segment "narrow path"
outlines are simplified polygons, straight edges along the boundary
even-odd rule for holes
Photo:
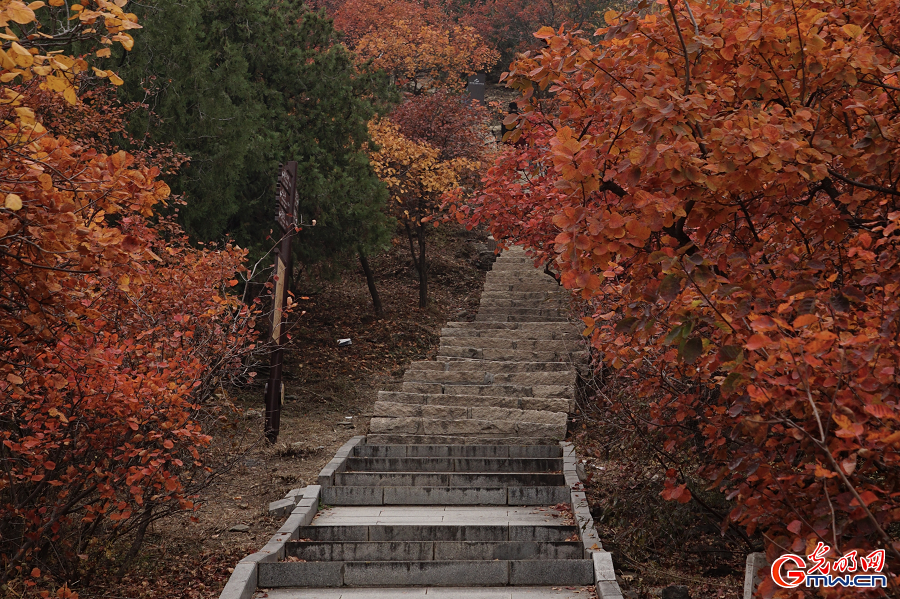
[[[593,597],[595,586],[602,599],[620,598],[608,553],[602,552],[575,470],[576,455],[564,440],[568,413],[573,408],[577,361],[585,359],[583,342],[563,311],[566,295],[552,278],[536,270],[522,250],[513,249],[500,256],[488,277],[475,323],[450,323],[443,331],[437,360],[413,363],[405,374],[401,392],[380,392],[368,436],[351,439],[320,474],[318,485],[272,506],[292,512],[285,526],[265,550],[242,561],[258,594],[269,599],[422,597],[508,599]],[[222,599],[247,598],[248,585],[241,594],[223,592]]]

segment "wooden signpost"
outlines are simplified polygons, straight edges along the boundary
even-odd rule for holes
[[[270,372],[265,394],[265,435],[270,442],[276,442],[280,429],[280,418],[284,395],[284,386],[282,380],[283,348],[288,339],[283,320],[283,310],[286,302],[288,277],[291,271],[291,242],[294,231],[298,224],[298,200],[296,188],[297,170],[297,163],[292,161],[280,167],[276,187],[276,202],[277,210],[276,219],[282,234],[281,239],[275,250],[275,289],[273,301],[271,337],[274,347],[270,355]]]

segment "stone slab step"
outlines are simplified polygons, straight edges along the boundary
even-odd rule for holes
[[[478,314],[497,314],[520,315],[526,315],[535,317],[534,320],[539,320],[539,318],[544,316],[551,317],[556,316],[560,313],[560,309],[555,307],[526,307],[518,308],[489,306],[479,306]]]
[[[497,384],[528,385],[564,385],[574,383],[576,374],[572,369],[553,371],[488,372],[484,370],[467,370],[455,369],[451,371],[427,370],[419,370],[410,368],[404,373],[403,382],[417,382],[470,385],[493,385]]]
[[[577,339],[517,339],[487,336],[442,336],[440,340],[440,347],[473,347],[483,349],[487,348],[513,350],[526,350],[547,352],[554,351],[577,351],[584,350],[585,346],[581,340]]]
[[[481,309],[489,307],[500,308],[529,308],[533,309],[540,308],[548,308],[559,309],[565,307],[566,305],[562,298],[555,297],[535,299],[492,298],[486,298],[482,297],[479,306]]]
[[[370,422],[370,434],[381,434],[432,435],[453,436],[471,435],[476,436],[494,436],[532,438],[538,438],[546,440],[561,440],[565,437],[566,425],[528,422],[464,419],[442,420],[420,417],[373,417]]]
[[[344,472],[335,474],[334,487],[357,487],[362,486],[385,487],[446,487],[450,488],[465,487],[514,487],[565,486],[565,477],[561,474],[538,473],[459,473],[402,472]]]
[[[464,395],[434,394],[379,391],[377,400],[394,403],[418,404],[439,406],[492,407],[511,409],[546,411],[553,412],[571,412],[574,406],[572,400],[563,398],[525,397],[503,397]]]
[[[530,362],[535,361],[562,362],[571,361],[577,363],[585,363],[588,357],[588,353],[584,344],[573,340],[571,350],[544,351],[529,349],[486,348],[474,347],[466,345],[448,345],[439,347],[436,361],[464,359],[462,360],[474,360],[497,361],[505,360]],[[455,342],[462,343],[458,338]]]
[[[565,426],[568,415],[564,412],[554,412],[538,410],[526,410],[478,406],[441,406],[379,401],[373,407],[373,416],[381,418],[427,418],[443,420],[452,419],[497,420],[503,421],[524,422]]]
[[[493,314],[477,314],[475,320],[483,322],[531,322],[539,318],[540,320],[550,322],[569,322],[568,317],[558,316],[545,316],[535,317],[527,315],[515,315]]]
[[[380,445],[369,442],[355,447],[353,455],[357,457],[458,457],[525,458],[562,458],[562,448],[558,445],[518,446],[474,445]]]
[[[574,385],[518,385],[508,384],[476,385],[411,382],[402,383],[402,391],[412,393],[460,395],[473,395],[519,397],[544,397],[574,399]]]
[[[408,588],[393,587],[373,588],[358,588],[346,587],[329,589],[319,588],[285,588],[268,590],[266,595],[267,599],[584,599],[590,596],[591,587],[577,587],[569,585],[563,586],[470,587],[430,587]]]
[[[463,322],[455,321],[451,321],[446,323],[445,327],[449,328],[472,329],[480,329],[527,330],[556,330],[565,327],[558,323],[542,322],[520,323],[480,323],[467,321]]]
[[[480,506],[499,505],[522,506],[545,506],[559,504],[570,500],[570,492],[568,486],[473,487],[408,486],[326,486],[321,489],[321,500],[324,504],[338,506],[426,506],[433,505]]]
[[[555,290],[545,290],[533,292],[518,292],[482,291],[481,300],[488,299],[503,299],[526,300],[534,300],[553,299],[566,303],[570,297],[562,288]]]
[[[562,470],[562,458],[506,458],[438,457],[368,458],[351,456],[346,459],[346,472],[389,472],[474,473],[556,473]]]
[[[560,524],[490,524],[486,525],[456,524],[445,525],[437,524],[372,524],[364,525],[344,524],[300,526],[297,537],[301,540],[341,542],[352,541],[419,541],[424,540],[440,542],[448,541],[465,542],[563,542],[578,539],[578,527]],[[415,517],[414,510],[410,510],[411,517]]]
[[[388,445],[395,444],[418,444],[429,445],[445,443],[451,445],[520,445],[532,445],[539,446],[556,439],[537,437],[521,437],[506,435],[419,435],[399,434],[371,433],[367,436],[368,442]]]
[[[339,562],[287,562],[259,563],[258,584],[260,588],[313,587],[434,586],[456,586],[461,580],[471,585],[495,586],[500,585],[588,585],[593,583],[593,561],[582,559],[578,560],[491,560],[455,561],[405,561],[389,562],[367,561]]]
[[[455,542],[413,541],[391,542],[345,542],[291,541],[286,546],[286,555],[308,561],[453,561],[486,560],[559,559],[581,559],[585,556],[581,542]]]
[[[485,282],[484,291],[521,292],[544,292],[557,290],[559,287],[556,282],[548,278],[550,282],[544,283],[511,283],[499,282],[495,283],[489,282]]]
[[[411,370],[447,371],[451,372],[462,371],[480,371],[490,373],[510,373],[574,371],[571,362],[549,362],[543,361],[521,362],[506,360],[498,360],[496,361],[450,362],[428,361],[419,361],[413,362],[407,367]]]
[[[486,329],[470,327],[464,328],[458,327],[441,329],[441,336],[451,338],[484,338],[518,340],[562,340],[579,341],[583,338],[574,327],[567,323],[562,323],[555,329],[515,329],[511,330],[501,329]],[[504,324],[502,323],[493,323],[473,322],[473,324]]]

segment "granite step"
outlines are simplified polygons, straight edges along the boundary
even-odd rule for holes
[[[574,408],[571,399],[542,397],[513,397],[436,394],[380,391],[378,395],[378,401],[408,404],[417,404],[433,406],[449,406],[480,407],[487,408],[491,407],[524,410],[533,410],[553,412],[570,412]]]
[[[505,373],[546,372],[574,371],[570,362],[548,362],[542,361],[520,362],[505,360],[490,361],[484,360],[474,360],[467,362],[416,361],[410,364],[409,368],[418,371],[453,372],[479,370],[488,373],[500,374]]]
[[[410,393],[459,395],[471,395],[505,397],[540,397],[574,399],[575,390],[574,385],[531,384],[527,385],[505,384],[480,385],[476,384],[453,384],[407,381],[402,383],[401,390]]]
[[[513,445],[525,447],[531,446],[540,447],[555,439],[540,437],[520,437],[513,435],[417,435],[409,434],[369,433],[366,438],[371,442],[384,445],[407,444],[412,446],[419,445],[428,445],[443,444],[461,446],[482,446],[491,445],[502,446]]]
[[[415,404],[396,402],[377,401],[373,408],[373,417],[384,418],[396,417],[409,418],[428,418],[444,420],[474,419],[479,420],[493,420],[519,422],[529,422],[565,426],[567,418],[566,412],[513,409],[480,405],[476,402],[471,406],[442,406]]]
[[[517,446],[513,445],[506,446],[488,445],[449,445],[445,444],[429,445],[416,445],[394,444],[383,445],[369,443],[355,447],[353,454],[358,457],[463,457],[518,458],[562,458],[562,448],[558,445]]]
[[[576,373],[570,366],[567,370],[503,372],[491,372],[484,370],[456,370],[448,371],[407,369],[403,378],[404,382],[417,382],[471,385],[509,384],[516,385],[565,385],[573,381]]]
[[[589,585],[593,583],[593,561],[585,559],[575,560],[503,560],[411,561],[291,562],[259,563],[258,586],[263,588],[306,587],[329,588],[340,587],[417,586],[457,586],[461,580],[472,586]]]
[[[286,544],[286,555],[306,561],[389,561],[393,560],[426,561],[555,559],[583,559],[583,547],[578,541],[540,542],[428,541],[389,541],[379,542],[359,541],[337,542],[309,541],[294,541]]]
[[[465,343],[460,339],[455,339],[460,345],[449,344],[440,346],[436,357],[436,361],[455,361],[460,360],[475,361],[479,360],[490,361],[497,361],[506,360],[528,362],[545,360],[549,362],[570,362],[578,364],[586,362],[589,355],[586,347],[583,342],[576,340],[571,343],[573,349],[553,350],[515,349],[491,347],[473,347]]]
[[[551,506],[569,501],[569,488],[565,486],[478,486],[462,487],[440,486],[328,486],[322,488],[322,503],[332,506],[429,506],[433,505],[456,506]]]
[[[506,437],[537,438],[546,441],[564,438],[567,425],[515,421],[465,419],[442,419],[418,417],[372,417],[370,424],[370,434],[459,436],[464,435]]]
[[[349,456],[346,461],[346,472],[426,472],[437,473],[470,472],[483,473],[487,472],[506,473],[516,472],[523,473],[554,473],[562,471],[562,458],[525,458],[449,457],[398,457],[384,458]]]
[[[485,473],[472,472],[456,473],[409,472],[341,472],[335,474],[334,487],[357,487],[361,486],[382,487],[517,487],[565,486],[565,480],[562,474],[535,472],[519,473],[515,472]]]

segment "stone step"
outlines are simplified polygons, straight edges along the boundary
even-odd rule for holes
[[[575,351],[582,350],[585,346],[583,341],[577,338],[571,339],[518,339],[480,336],[474,337],[458,336],[460,337],[442,336],[440,340],[440,347],[450,346],[457,347],[463,347],[488,348],[514,350],[526,350],[547,352],[554,351]]]
[[[491,445],[502,446],[506,445],[529,446],[541,446],[554,439],[539,437],[521,437],[510,435],[485,435],[481,436],[473,435],[420,435],[398,434],[370,433],[367,437],[369,442],[387,445],[400,444],[415,445],[419,444],[424,445],[444,444],[453,445],[467,445],[480,446]]]
[[[564,542],[578,535],[578,526],[555,524],[517,524],[506,523],[481,525],[473,524],[336,524],[322,524],[298,527],[298,539],[317,541],[397,542],[426,540],[440,542]],[[415,510],[410,510],[411,517],[415,517]]]
[[[527,315],[516,315],[494,314],[478,314],[476,317],[476,321],[483,322],[531,322],[538,318]],[[569,322],[568,317],[560,316],[540,316],[541,321],[554,322]]]
[[[470,419],[436,419],[420,417],[373,417],[370,422],[370,434],[461,436],[461,435],[511,437],[519,436],[523,438],[532,437],[548,440],[560,440],[565,437],[566,425],[528,422],[522,421],[501,421]]]
[[[373,417],[388,418],[418,418],[446,420],[471,419],[482,420],[495,420],[519,422],[529,422],[554,425],[565,426],[567,418],[566,412],[559,412],[513,409],[475,405],[470,407],[462,406],[440,406],[381,401],[377,401],[373,408]]]
[[[557,309],[566,307],[567,303],[560,298],[554,297],[530,299],[516,299],[507,297],[505,298],[482,298],[479,304],[480,308],[492,307],[497,308],[517,308],[540,309],[548,308]]]
[[[574,385],[552,385],[536,384],[526,385],[504,384],[483,385],[471,384],[452,384],[406,381],[402,385],[401,390],[408,393],[439,394],[454,395],[479,395],[497,397],[540,397],[574,399]]]
[[[488,330],[486,329],[532,331],[554,331],[564,329],[564,325],[560,325],[559,323],[543,322],[515,323],[486,323],[450,321],[446,323],[445,328]]]
[[[569,501],[570,493],[568,486],[526,486],[460,487],[438,486],[327,486],[322,488],[321,495],[322,502],[327,505],[338,506],[429,506],[437,505],[456,506],[495,506],[499,505],[520,506],[550,506]]]
[[[562,458],[562,449],[559,445],[505,446],[487,445],[483,446],[473,445],[449,445],[445,444],[435,445],[380,445],[369,443],[355,446],[353,454],[358,457],[452,457],[531,458]]]
[[[571,400],[562,398],[526,397],[505,397],[461,395],[433,394],[379,391],[377,400],[385,402],[439,406],[490,407],[524,410],[535,410],[553,412],[571,412],[574,406]]]
[[[558,284],[554,278],[540,272],[534,271],[530,272],[526,271],[492,271],[487,273],[485,281],[487,283],[551,283],[558,288]]]
[[[571,343],[573,350],[545,351],[540,351],[529,349],[485,348],[468,346],[460,339],[456,339],[456,343],[463,343],[463,345],[457,345],[439,346],[436,361],[476,360],[493,361],[507,360],[528,362],[545,360],[549,362],[564,362],[569,361],[580,364],[586,362],[588,357],[587,349],[582,342],[576,340]]]
[[[508,373],[573,371],[572,363],[566,362],[544,362],[540,361],[524,362],[501,360],[496,361],[474,360],[467,362],[461,362],[417,361],[410,364],[409,369],[420,371],[450,372],[467,371],[480,371],[497,374]]]
[[[305,561],[435,561],[502,560],[545,559],[582,559],[584,555],[582,543],[578,542],[494,542],[422,541],[352,542],[293,541],[286,544],[286,555],[298,558]]]
[[[442,338],[451,339],[474,338],[522,340],[561,340],[580,341],[585,338],[568,323],[550,323],[558,326],[554,329],[505,329],[464,327],[448,327],[441,330]],[[472,325],[499,324],[503,323],[493,323],[473,322]]]
[[[346,472],[418,472],[447,473],[460,472],[483,473],[495,472],[500,473],[555,473],[562,470],[563,461],[559,458],[499,458],[437,457],[373,458],[350,456],[346,462]]]
[[[259,563],[258,586],[262,588],[306,587],[330,588],[337,587],[420,586],[455,586],[464,581],[467,585],[478,586],[589,585],[593,583],[593,561],[585,559],[575,560],[526,560],[412,561],[288,562]]]
[[[482,370],[458,370],[448,371],[407,369],[403,377],[404,382],[418,382],[452,384],[477,385],[507,384],[518,385],[563,385],[573,383],[575,378],[575,370],[547,371],[504,372],[493,373]]]
[[[560,312],[559,308],[549,307],[520,307],[516,308],[510,307],[480,306],[478,312],[480,314],[497,314],[520,315],[529,315],[537,317],[542,316],[557,316]]]
[[[334,487],[448,487],[452,488],[471,487],[540,487],[565,486],[565,479],[562,474],[540,473],[444,473],[419,472],[340,472],[335,474]]]
[[[564,303],[568,301],[569,296],[561,286],[560,288],[534,292],[520,292],[482,291],[481,300],[488,299],[502,299],[525,300],[536,300],[553,299],[558,300]]]
[[[523,283],[485,282],[484,291],[503,292],[548,292],[558,290],[559,286],[551,279],[547,283]]]

